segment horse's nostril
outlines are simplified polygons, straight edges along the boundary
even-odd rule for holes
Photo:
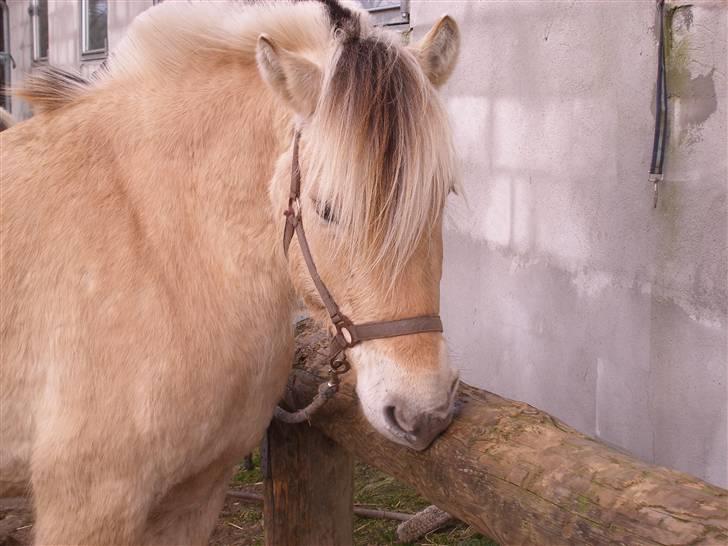
[[[403,435],[407,433],[404,428],[400,424],[397,419],[396,414],[396,410],[395,406],[386,406],[384,410],[385,415],[385,419],[388,425],[396,431],[402,433]]]
[[[448,425],[452,419],[452,408],[449,403],[447,409],[442,412],[419,414],[410,421],[403,412],[401,408],[391,405],[384,408],[384,416],[387,427],[391,434],[410,447],[417,450],[425,449]]]

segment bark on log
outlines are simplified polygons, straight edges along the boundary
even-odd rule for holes
[[[340,393],[313,417],[312,424],[359,459],[414,487],[431,502],[505,545],[524,544],[541,546],[570,544],[679,545],[728,545],[728,492],[689,475],[642,462],[582,434],[557,419],[527,404],[514,401],[462,384],[459,395],[460,413],[446,432],[425,452],[415,452],[388,441],[370,427],[361,413],[351,384],[343,384]],[[292,407],[301,408],[315,395],[318,382],[325,378],[322,356],[327,340],[322,333],[304,328],[299,334],[296,365],[285,398]]]

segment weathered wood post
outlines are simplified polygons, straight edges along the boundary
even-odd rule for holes
[[[353,458],[334,442],[307,424],[289,425],[274,420],[269,427],[261,455],[264,478],[264,521],[266,546],[345,546],[353,544]]]

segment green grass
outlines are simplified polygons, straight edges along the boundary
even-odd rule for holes
[[[427,507],[430,503],[419,495],[411,488],[400,483],[393,478],[377,470],[362,463],[357,463],[355,469],[355,488],[354,503],[378,509],[408,513],[414,513]],[[354,517],[354,543],[358,546],[384,546],[393,545],[406,546],[397,540],[396,531],[399,521]],[[497,546],[498,544],[476,532],[464,523],[459,523],[429,534],[415,543],[407,543],[411,546]],[[256,467],[248,472],[240,465],[234,477],[234,483],[243,486],[252,486],[262,482],[259,453],[255,453],[253,459]],[[235,516],[234,522],[242,526],[257,522],[261,516],[260,507],[240,504],[240,513]],[[250,539],[257,544],[263,538],[255,536]]]
[[[355,469],[355,489],[354,500],[355,504],[370,505],[375,508],[406,513],[415,513],[431,505],[411,488],[397,481],[393,478],[373,468],[358,462]],[[423,537],[417,542],[408,544],[420,546],[498,546],[498,544],[476,532],[464,523],[458,523],[457,525],[449,526]],[[361,518],[355,516],[354,527],[355,544],[360,546],[404,545],[397,540],[396,529],[400,522],[396,521]]]

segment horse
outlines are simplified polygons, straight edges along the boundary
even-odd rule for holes
[[[374,27],[360,7],[332,0],[162,3],[139,15],[101,72],[88,81],[58,70],[39,71],[18,93],[33,105],[35,116],[1,134],[2,202],[0,496],[31,494],[35,512],[34,539],[37,544],[205,544],[214,526],[235,464],[259,443],[283,392],[293,361],[293,315],[302,301],[312,317],[333,329],[296,238],[285,255],[282,243],[292,167],[300,172],[301,190],[297,202],[318,272],[344,313],[357,323],[439,314],[443,209],[447,194],[457,189],[456,164],[446,113],[437,92],[452,73],[458,55],[459,31],[451,17],[441,18],[419,44],[406,45],[393,33]],[[458,374],[449,361],[443,333],[430,331],[363,342],[347,349],[363,413],[375,429],[393,441],[417,449],[424,449],[450,422]],[[294,166],[292,144],[297,133],[300,151]]]

